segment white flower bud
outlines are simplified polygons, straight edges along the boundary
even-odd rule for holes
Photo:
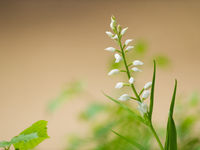
[[[144,85],[144,89],[147,90],[150,88],[151,88],[152,84],[152,82],[148,82]]]
[[[111,38],[114,36],[113,33],[109,32],[111,31],[106,31],[106,34]]]
[[[111,17],[110,29],[111,28],[113,30],[115,28],[116,22],[114,17]]]
[[[141,72],[143,71],[137,68],[138,67],[134,67],[130,70],[133,70],[135,72]]]
[[[135,80],[132,76],[129,80],[129,83],[132,84],[133,84]]]
[[[142,99],[144,100],[148,98],[150,94],[150,91],[148,90],[144,90],[142,94]]]
[[[148,105],[145,103],[138,102],[139,106],[138,104],[138,109],[140,112],[143,117],[147,112],[148,110]]]
[[[137,66],[145,64],[143,62],[139,60],[135,60],[134,62],[133,60],[133,65]]]
[[[110,76],[116,74],[120,72],[119,69],[115,69],[111,70],[108,74]]]
[[[122,58],[117,52],[114,56],[116,60],[115,59],[115,63],[119,63],[122,59]]]
[[[126,46],[128,47],[124,50],[128,51],[132,50],[134,47],[135,46]]]
[[[122,29],[121,34],[122,35],[124,35],[128,28],[127,26],[126,28]]]
[[[112,39],[117,40],[118,38],[117,34],[113,37],[112,38]]]
[[[116,49],[112,47],[109,47],[105,48],[106,51],[115,52]]]
[[[128,94],[124,94],[122,95],[117,99],[120,101],[125,101],[130,100],[130,96]]]
[[[116,86],[114,87],[119,89],[123,87],[124,83],[123,82],[119,82],[115,85]]]
[[[126,47],[130,42],[134,41],[131,39],[127,39],[125,42]]]

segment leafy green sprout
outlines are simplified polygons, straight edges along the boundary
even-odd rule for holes
[[[177,84],[177,82],[175,79],[175,84],[174,91],[173,95],[169,112],[166,135],[165,145],[163,147],[163,145],[153,125],[152,120],[153,109],[154,99],[155,75],[156,77],[156,63],[154,60],[154,69],[152,83],[151,92],[147,91],[145,87],[139,92],[138,93],[134,84],[134,79],[131,75],[131,70],[128,68],[133,65],[138,66],[138,65],[142,65],[144,64],[140,61],[136,60],[131,64],[128,64],[126,57],[126,53],[135,47],[131,46],[128,46],[128,44],[133,41],[130,39],[126,40],[124,44],[122,44],[122,38],[128,28],[126,28],[122,29],[120,25],[117,26],[116,20],[114,16],[112,16],[110,26],[114,34],[111,32],[107,31],[106,34],[112,39],[116,41],[119,46],[119,49],[114,49],[116,48],[110,47],[106,48],[105,50],[112,52],[116,52],[115,57],[116,61],[114,62],[119,63],[122,59],[125,69],[125,70],[114,69],[109,72],[108,75],[111,75],[116,74],[120,72],[126,72],[128,79],[130,84],[125,84],[126,85],[130,86],[134,94],[134,97],[129,96],[128,94],[124,94],[117,99],[119,100],[116,100],[113,98],[105,94],[106,97],[123,107],[126,110],[133,114],[137,119],[148,127],[152,132],[161,150],[177,150],[177,138],[176,127],[173,118],[173,113],[175,101]],[[142,115],[142,117],[139,116],[132,111],[127,107],[119,102],[118,101],[126,101],[128,100],[133,100],[137,101],[139,105],[138,109],[139,109]],[[144,101],[149,95],[150,93],[150,106],[148,107],[144,102]],[[123,87],[124,83],[120,82],[116,84],[116,88],[121,88]],[[137,72],[141,72],[141,70],[136,67],[132,67],[132,71]],[[123,136],[117,133],[118,136],[123,137]]]

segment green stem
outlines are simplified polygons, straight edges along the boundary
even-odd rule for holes
[[[122,46],[120,34],[119,36],[118,34],[119,39],[118,43],[119,41],[119,47],[120,45],[121,52],[125,66],[128,78],[129,80],[131,76],[130,73],[127,63],[125,54],[124,49],[124,47]],[[134,93],[138,100],[139,101],[141,102],[140,96],[138,94],[133,84],[131,84],[131,87]]]
[[[121,51],[122,56],[126,70],[126,72],[129,80],[131,76],[130,74],[129,67],[128,69],[129,65],[127,63],[125,54],[124,50],[124,46],[122,46],[121,39],[121,37],[119,33],[118,36],[119,40],[118,40]],[[151,121],[150,120],[150,124],[149,126],[152,132],[158,143],[161,150],[164,150],[164,148],[154,128]],[[144,89],[139,93],[141,94],[138,94],[134,86],[134,84],[131,84],[132,89],[138,101],[142,102],[140,96],[142,93]]]
[[[158,143],[161,150],[164,150],[163,146],[154,128],[151,122],[150,125],[151,126],[149,126],[152,132]]]

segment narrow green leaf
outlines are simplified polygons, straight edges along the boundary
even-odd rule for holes
[[[113,98],[109,96],[104,93],[104,94],[106,97],[114,102],[127,111],[136,119],[139,121],[140,121],[145,124],[146,124],[143,118],[138,115],[125,105],[121,103]]]
[[[173,116],[173,112],[175,103],[176,94],[177,84],[177,80],[175,80],[175,84],[174,91],[172,98],[172,101],[171,102],[169,115]]]
[[[177,135],[175,123],[173,119],[173,113],[175,102],[176,93],[177,85],[177,80],[175,80],[175,84],[174,91],[172,98],[172,99],[170,107],[168,121],[167,126],[167,130],[165,144],[165,150],[177,150]]]
[[[28,135],[33,133],[37,133],[37,135],[38,137],[28,141],[29,142],[24,142],[24,141],[16,143],[17,144],[14,144],[15,149],[18,150],[25,150],[32,149],[42,142],[43,141],[48,138],[49,138],[49,137],[47,133],[47,121],[43,120],[40,120],[35,123],[30,127],[26,129],[18,135]]]
[[[154,70],[153,74],[152,85],[150,99],[150,110],[149,111],[150,119],[152,119],[153,108],[154,102],[154,95],[155,83],[156,69],[156,63],[154,59]]]
[[[135,147],[140,150],[145,150],[145,148],[134,140],[132,139],[130,139],[121,135],[118,133],[112,130],[112,132],[118,136],[123,139],[127,142],[134,146]]]

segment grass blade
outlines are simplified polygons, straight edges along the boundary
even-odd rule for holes
[[[173,113],[175,102],[176,93],[177,85],[177,80],[175,80],[175,84],[174,91],[172,98],[171,104],[170,107],[168,120],[167,127],[166,139],[165,144],[165,150],[177,150],[177,135],[175,123],[173,119]]]
[[[151,91],[150,100],[150,108],[149,112],[150,120],[152,119],[153,108],[154,102],[154,93],[155,83],[156,69],[156,63],[154,59],[154,69],[152,83]]]
[[[132,139],[127,138],[123,136],[112,130],[112,132],[118,136],[123,139],[127,142],[134,146],[135,147],[140,150],[145,150],[145,148],[141,145]]]
[[[145,124],[146,124],[143,118],[138,115],[125,105],[121,103],[117,100],[116,100],[113,98],[109,96],[104,93],[103,93],[107,98],[111,100],[117,104],[125,110],[129,112],[129,114],[130,112],[132,116],[139,121]]]

